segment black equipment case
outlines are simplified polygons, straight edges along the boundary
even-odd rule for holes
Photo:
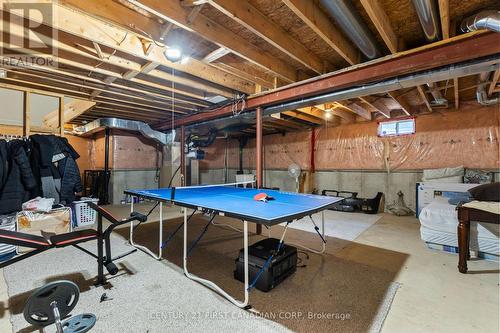
[[[280,252],[276,254],[260,276],[255,286],[258,289],[265,292],[269,291],[278,285],[297,270],[297,248],[283,244]],[[248,250],[249,264],[249,283],[251,283],[254,279],[270,256],[278,249],[279,240],[274,238],[266,238],[250,246]],[[234,272],[234,278],[244,283],[244,250],[240,249],[239,256],[236,260],[236,269]]]

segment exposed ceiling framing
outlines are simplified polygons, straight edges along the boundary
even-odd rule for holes
[[[371,31],[381,52],[381,58],[367,63],[350,38],[324,10],[318,1],[288,0],[106,0],[62,0],[53,4],[57,14],[50,25],[29,25],[36,34],[25,35],[23,26],[9,22],[9,34],[19,39],[48,41],[53,28],[58,34],[58,67],[36,66],[27,68],[14,63],[5,68],[8,77],[0,79],[0,87],[26,89],[84,100],[89,108],[80,107],[66,118],[68,122],[79,123],[100,117],[111,116],[144,120],[159,128],[169,128],[173,116],[177,125],[188,124],[230,114],[231,105],[220,108],[211,98],[226,98],[229,102],[239,94],[248,94],[247,109],[267,103],[288,100],[294,96],[306,96],[396,75],[422,69],[421,60],[433,63],[428,68],[438,67],[442,63],[471,59],[472,55],[458,57],[456,48],[451,59],[418,57],[424,53],[432,54],[433,50],[471,45],[477,50],[476,40],[486,39],[481,32],[457,36],[457,20],[477,11],[494,7],[495,0],[472,0],[458,4],[447,0],[438,0],[441,40],[433,43],[424,40],[413,6],[402,7],[397,2],[386,0],[360,0],[352,3],[360,18]],[[264,133],[288,131],[326,124],[333,125],[430,112],[434,111],[433,96],[436,89],[450,102],[448,108],[459,108],[460,102],[474,99],[475,78],[457,77],[445,82],[437,82],[431,89],[424,85],[346,100],[283,111],[281,116],[265,117]],[[171,62],[164,56],[165,48],[183,46],[187,62]],[[499,92],[500,70],[491,73],[486,91],[489,97]],[[0,60],[10,60],[12,51],[7,48]],[[9,19],[9,13],[2,8],[2,23]],[[30,49],[17,50],[18,54],[32,54]],[[33,2],[46,3],[51,1],[39,0]],[[215,110],[208,115],[207,109]],[[385,72],[376,72],[373,67]],[[50,54],[39,55],[49,58]]]

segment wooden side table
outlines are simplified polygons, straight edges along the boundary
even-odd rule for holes
[[[470,240],[470,222],[473,221],[500,224],[500,215],[472,208],[464,207],[460,205],[457,207],[458,213],[458,220],[459,222],[457,230],[459,257],[458,268],[460,273],[467,273],[467,260],[470,259],[470,250],[469,246]]]

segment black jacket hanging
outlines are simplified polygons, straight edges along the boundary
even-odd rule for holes
[[[81,192],[83,189],[81,182],[80,172],[75,160],[80,157],[67,140],[68,139],[51,135],[31,135],[33,151],[32,156],[32,167],[35,171],[38,182],[38,190],[43,197],[54,198],[56,203],[70,204],[75,198],[75,192]]]
[[[6,214],[22,210],[22,203],[30,199],[32,190],[36,188],[37,185],[35,177],[33,175],[26,150],[26,143],[21,140],[14,140],[7,143],[7,155],[4,159],[2,151],[0,158],[0,163],[5,167],[5,159],[7,162],[7,176],[6,180],[0,188],[0,214]],[[0,146],[4,145],[0,142]]]

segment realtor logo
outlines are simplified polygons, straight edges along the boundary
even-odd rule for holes
[[[49,66],[53,67],[57,66],[57,50],[56,46],[57,34],[57,30],[53,29],[55,18],[54,4],[51,2],[43,3],[28,0],[18,1],[0,0],[0,25],[1,29],[0,40],[0,65],[5,66],[27,67],[32,66]]]

